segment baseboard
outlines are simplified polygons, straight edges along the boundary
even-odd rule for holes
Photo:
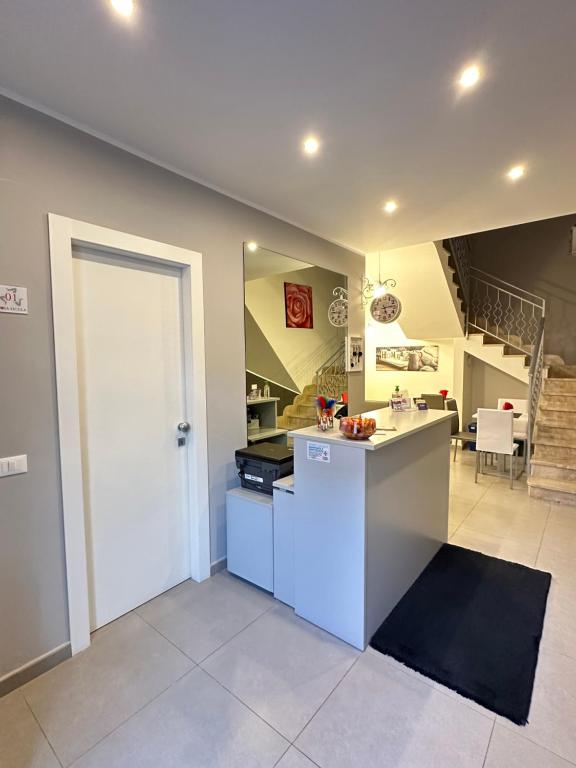
[[[0,698],[54,667],[71,656],[70,642],[67,642],[0,678]],[[216,561],[211,564],[211,577],[227,568],[227,558],[225,557]]]
[[[0,698],[45,672],[57,665],[71,656],[70,642],[67,642],[18,668],[0,678]]]
[[[227,558],[225,557],[216,561],[211,564],[211,576],[213,576],[217,573],[221,571],[226,569],[227,565]]]

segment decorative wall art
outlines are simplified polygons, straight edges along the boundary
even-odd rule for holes
[[[376,347],[376,371],[381,372],[393,371],[422,372],[434,372],[438,371],[439,349],[438,345],[420,345],[418,346],[404,346]]]
[[[298,284],[284,282],[285,304],[286,328],[294,328],[313,329],[313,314],[312,287]]]
[[[364,340],[362,336],[348,336],[346,340],[346,372],[361,372],[364,368]]]

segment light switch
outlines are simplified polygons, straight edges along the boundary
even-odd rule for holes
[[[0,477],[20,474],[28,472],[27,459],[27,455],[16,456],[3,458],[0,459]]]

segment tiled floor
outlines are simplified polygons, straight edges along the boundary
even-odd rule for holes
[[[450,535],[453,543],[551,571],[554,575],[529,724],[522,729],[372,650],[361,653],[302,620],[273,598],[223,572],[204,584],[187,582],[96,633],[90,649],[0,700],[0,767],[7,768],[214,768],[482,768],[560,768],[576,764],[576,512],[529,499],[523,481],[511,492],[505,480],[485,477],[474,485],[472,454],[460,454],[452,469]]]

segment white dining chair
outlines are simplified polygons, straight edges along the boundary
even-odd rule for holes
[[[519,446],[514,441],[513,411],[479,408],[477,422],[476,461],[475,482],[477,482],[479,470],[482,474],[482,463],[485,467],[485,454],[496,454],[510,457],[510,487],[513,488],[514,478],[514,459]]]

